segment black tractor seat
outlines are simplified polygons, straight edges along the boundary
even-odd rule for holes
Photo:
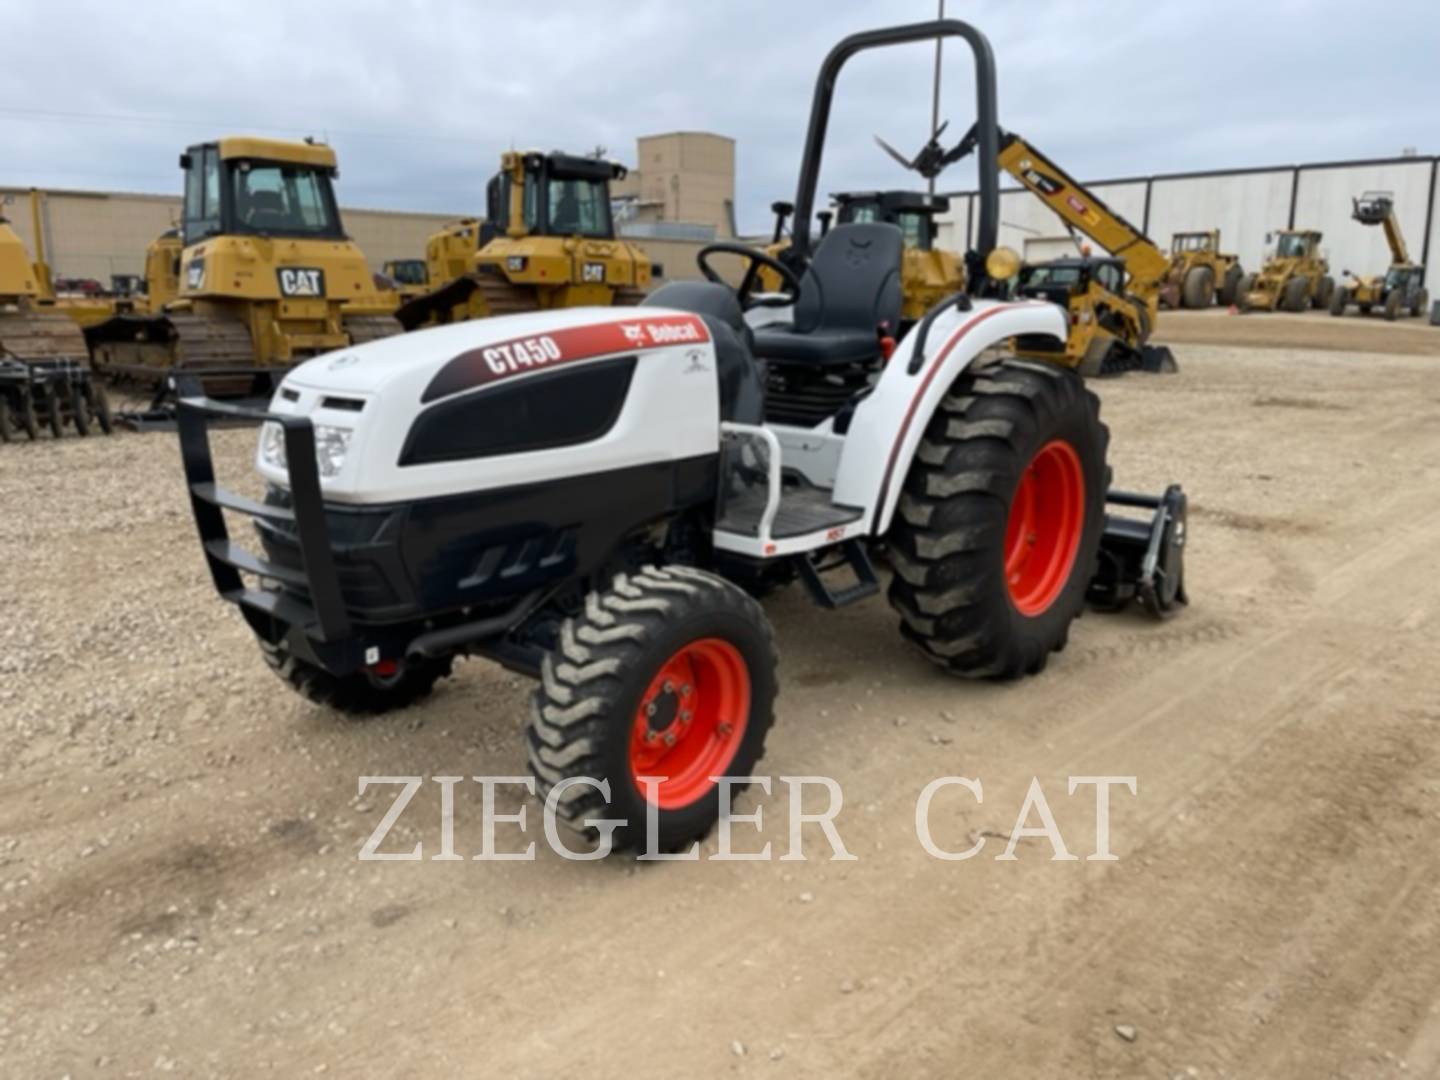
[[[880,360],[882,334],[894,336],[902,308],[901,269],[904,236],[897,226],[886,223],[853,223],[836,226],[820,242],[802,279],[800,295],[793,308],[792,325],[759,328],[753,333],[755,354],[766,360],[823,365],[846,365]]]

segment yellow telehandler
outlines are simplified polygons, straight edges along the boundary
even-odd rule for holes
[[[149,298],[146,310],[119,314],[85,330],[95,366],[110,375],[164,387],[173,370],[202,371],[207,393],[231,396],[267,393],[288,367],[309,356],[400,332],[393,315],[399,296],[377,290],[361,250],[344,232],[332,183],[338,172],[335,151],[324,144],[233,136],[190,147],[179,159],[185,178],[180,242],[178,296],[163,303],[163,287]],[[163,237],[155,253],[156,282],[163,282],[164,251],[173,249]]]
[[[1391,254],[1391,265],[1385,275],[1359,277],[1345,270],[1346,281],[1336,289],[1329,308],[1332,315],[1341,316],[1349,305],[1354,304],[1362,314],[1369,314],[1373,308],[1379,307],[1388,321],[1395,321],[1403,312],[1417,318],[1429,309],[1428,292],[1424,286],[1425,266],[1412,263],[1394,209],[1393,194],[1388,192],[1367,192],[1352,201],[1354,219],[1365,226],[1382,226]]]
[[[533,310],[596,305],[634,305],[643,298],[652,278],[652,262],[640,248],[616,237],[610,207],[609,183],[627,174],[623,166],[608,161],[556,153],[508,151],[502,154],[500,171],[487,184],[487,220],[460,219],[431,237],[426,249],[431,291],[402,304],[395,315],[406,329]]]

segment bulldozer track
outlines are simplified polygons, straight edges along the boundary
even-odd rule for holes
[[[344,316],[343,322],[345,330],[354,346],[396,335],[403,331],[403,327],[393,316],[385,315],[361,316]]]
[[[490,317],[537,311],[539,307],[533,290],[523,289],[503,280],[487,275],[471,275],[477,286],[477,290],[483,301]]]
[[[22,308],[19,312],[0,313],[0,349],[11,354],[22,362],[68,361],[88,366],[88,352],[83,333],[78,324],[68,317],[59,313]]]

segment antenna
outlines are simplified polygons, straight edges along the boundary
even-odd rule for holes
[[[938,141],[941,125],[939,116],[940,104],[943,37],[936,37],[932,100],[931,135],[932,142]],[[931,175],[928,179],[928,193],[932,198],[935,194],[936,182],[936,175]],[[945,0],[938,0],[938,19],[942,21],[945,17]]]

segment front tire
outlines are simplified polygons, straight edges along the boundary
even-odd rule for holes
[[[955,675],[1009,679],[1041,671],[1051,653],[1064,647],[1072,620],[1080,614],[1097,563],[1108,483],[1108,429],[1099,421],[1099,400],[1075,373],[1050,365],[1012,359],[960,376],[932,419],[907,477],[889,539],[894,574],[888,598],[901,617],[901,633],[933,661]]]
[[[590,834],[585,818],[621,820],[611,839],[616,849],[673,851],[708,833],[719,816],[719,787],[710,777],[750,775],[763,754],[766,736],[773,723],[777,661],[770,627],[760,606],[738,586],[713,574],[682,566],[646,567],[634,574],[616,574],[609,586],[588,593],[583,612],[564,621],[558,646],[543,662],[541,683],[533,697],[527,736],[530,764],[542,800],[565,780],[609,781],[609,798],[592,783],[567,785],[556,799],[558,820],[581,834]],[[647,837],[647,813],[656,814],[656,837]],[[653,790],[643,787],[641,777],[662,777]]]
[[[1344,286],[1339,286],[1335,290],[1330,303],[1329,310],[1331,315],[1337,317],[1343,316],[1346,307],[1349,302],[1349,290]]]
[[[1197,266],[1190,270],[1185,279],[1182,294],[1182,304],[1186,309],[1207,309],[1213,305],[1215,294],[1215,280],[1213,270],[1206,266]]]
[[[1286,311],[1294,313],[1302,313],[1309,304],[1309,279],[1303,276],[1297,276],[1290,279],[1285,285],[1282,292],[1282,306]]]
[[[1400,315],[1403,297],[1399,289],[1394,289],[1387,295],[1383,308],[1384,318],[1388,321],[1396,321]]]
[[[420,659],[392,662],[372,671],[363,671],[345,676],[337,676],[293,655],[281,645],[272,644],[261,639],[259,645],[267,665],[297,693],[314,703],[356,716],[377,715],[406,707],[429,695],[437,682],[451,673],[452,659]]]

